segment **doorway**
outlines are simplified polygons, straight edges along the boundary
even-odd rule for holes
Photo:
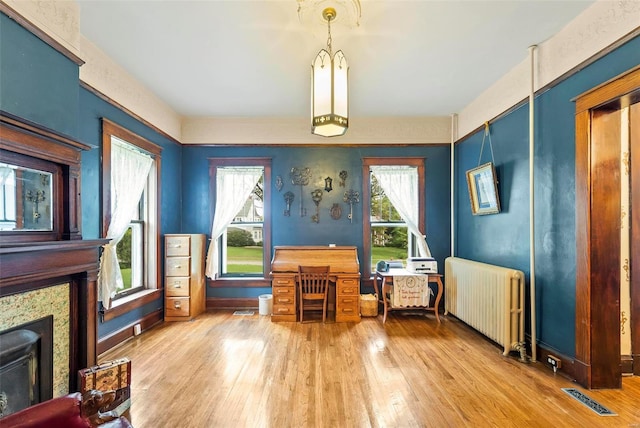
[[[621,137],[629,135],[629,207],[631,222],[630,242],[640,242],[640,130],[639,104],[640,100],[640,66],[628,72],[580,96],[576,101],[576,342],[575,373],[578,382],[588,388],[620,388],[622,383],[621,332],[621,278],[622,254],[621,223],[622,209],[621,198],[622,168]],[[629,245],[629,302],[626,328],[630,329],[629,355],[625,359],[626,369],[640,375],[640,268],[633,268],[633,261],[640,265],[639,245]],[[628,116],[628,131],[621,128],[623,111]]]

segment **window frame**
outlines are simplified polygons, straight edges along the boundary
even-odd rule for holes
[[[372,267],[371,258],[372,254],[371,243],[371,211],[370,204],[371,194],[370,179],[368,178],[370,174],[370,167],[374,165],[405,165],[417,168],[418,178],[418,186],[419,190],[418,194],[419,214],[418,227],[421,233],[425,235],[426,225],[426,220],[425,216],[426,208],[425,204],[426,200],[425,165],[425,157],[362,157],[363,207],[363,245],[362,276],[366,278],[372,278]]]
[[[100,192],[102,198],[101,205],[102,221],[101,236],[106,238],[111,216],[111,137],[113,136],[144,151],[154,159],[143,195],[145,202],[147,221],[144,228],[144,257],[143,290],[124,292],[113,300],[111,309],[105,310],[104,317],[105,321],[142,306],[150,301],[162,296],[162,288],[161,271],[158,261],[161,257],[160,234],[160,211],[161,201],[160,196],[161,156],[162,148],[146,139],[107,119],[102,117],[102,154],[101,169],[102,176]]]
[[[209,185],[210,215],[209,230],[211,227],[215,211],[217,167],[224,167],[260,166],[264,168],[263,175],[263,198],[264,202],[263,229],[263,276],[223,276],[215,279],[207,278],[209,286],[214,287],[271,287],[271,281],[270,277],[271,269],[271,255],[272,251],[271,240],[271,199],[272,173],[271,171],[272,159],[267,157],[237,158],[208,158],[209,164]]]

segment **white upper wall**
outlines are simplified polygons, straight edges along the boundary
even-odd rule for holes
[[[80,80],[99,91],[134,114],[176,139],[186,144],[310,144],[321,143],[315,136],[294,137],[302,133],[291,131],[310,126],[307,119],[263,118],[183,118],[79,33],[79,6],[75,1],[61,0],[1,0],[6,4],[86,63],[80,67]],[[535,88],[542,87],[640,27],[640,0],[600,0],[586,10],[556,35],[538,45],[536,56],[536,75]],[[446,117],[399,117],[395,118],[352,118],[349,133],[335,142],[341,144],[414,144],[449,143],[451,138],[450,119]],[[457,119],[458,128],[454,135],[462,137],[519,102],[528,96],[530,81],[528,47],[523,46],[523,61],[490,87],[460,112]]]
[[[600,0],[592,5],[553,37],[538,44],[535,57],[535,72],[534,89],[543,87],[627,35],[640,29],[640,0],[622,0],[618,1]],[[457,137],[461,138],[483,124],[507,110],[529,96],[530,86],[530,62],[528,56],[528,47],[523,47],[523,61],[485,91],[459,113]]]

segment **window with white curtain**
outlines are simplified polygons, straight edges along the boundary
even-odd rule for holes
[[[147,289],[157,289],[160,283],[159,278],[158,254],[159,246],[158,215],[158,188],[161,158],[161,148],[147,140],[103,118],[103,236],[111,240],[103,252],[99,277],[99,298],[107,310],[111,307],[111,302]]]
[[[424,158],[363,158],[363,174],[365,187],[363,193],[365,216],[363,241],[365,257],[363,269],[373,272],[378,261],[383,260],[387,261],[394,260],[401,261],[405,266],[407,257],[420,256],[430,256],[430,252],[424,236],[425,226],[425,199]]]
[[[215,196],[212,205],[213,210],[211,241],[207,252],[206,275],[211,279],[218,281],[230,280],[229,284],[242,285],[242,278],[251,281],[268,279],[270,268],[270,227],[269,220],[271,161],[266,158],[211,158],[210,163],[210,182],[211,194]]]

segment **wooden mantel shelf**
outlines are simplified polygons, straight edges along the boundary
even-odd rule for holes
[[[28,289],[40,288],[34,283],[44,280],[71,275],[83,272],[98,271],[99,248],[108,242],[107,239],[91,240],[53,241],[26,243],[0,244],[0,296],[28,291]]]

